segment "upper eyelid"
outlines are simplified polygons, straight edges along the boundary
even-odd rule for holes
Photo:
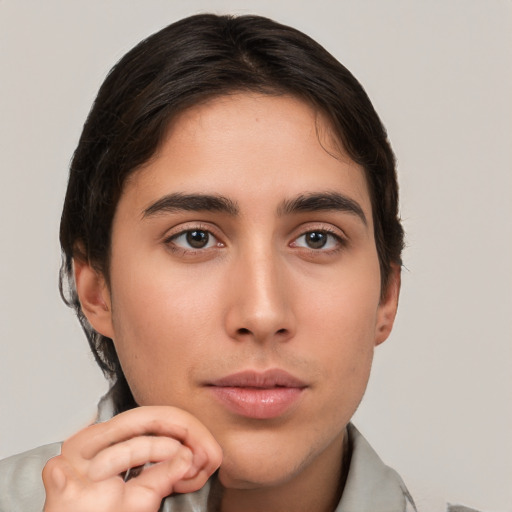
[[[162,237],[166,241],[190,231],[198,230],[207,232],[212,235],[216,238],[220,238],[223,236],[218,232],[220,232],[219,228],[207,223],[201,222],[190,222],[186,222],[170,228],[165,231]]]
[[[324,233],[328,235],[330,235],[337,239],[344,240],[345,238],[344,236],[339,234],[339,233],[332,230],[324,229],[310,229],[301,233],[293,239],[297,240],[296,239],[306,235],[309,233],[320,233],[318,232]]]
[[[316,231],[320,231],[329,233],[347,241],[348,237],[345,231],[338,226],[336,226],[329,222],[315,221],[311,221],[303,223],[292,231],[291,235],[296,238],[309,232]]]

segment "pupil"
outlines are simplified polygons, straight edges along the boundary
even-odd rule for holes
[[[194,248],[202,248],[207,245],[209,240],[209,236],[207,232],[195,230],[187,232],[186,238],[189,245]]]
[[[327,241],[327,237],[325,233],[319,232],[311,232],[306,235],[306,237],[307,245],[311,248],[318,249],[324,247]]]

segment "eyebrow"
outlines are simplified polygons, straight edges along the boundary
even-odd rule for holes
[[[194,194],[173,193],[163,197],[144,209],[142,216],[144,218],[150,217],[165,213],[174,213],[180,211],[211,211],[225,213],[234,216],[238,215],[239,211],[238,205],[230,199],[220,195]]]
[[[142,217],[146,218],[168,213],[173,213],[181,211],[209,211],[226,213],[232,216],[237,216],[240,210],[236,202],[221,195],[172,193],[164,196],[143,210]],[[331,211],[340,211],[353,214],[360,218],[363,223],[367,226],[367,219],[360,205],[354,200],[336,192],[302,194],[292,199],[283,201],[277,209],[278,215],[282,216],[300,212]]]
[[[336,192],[326,192],[320,193],[302,194],[295,198],[285,201],[279,206],[278,211],[279,215],[285,215],[300,212],[329,211],[338,211],[345,212],[356,215],[367,226],[367,220],[362,208],[359,203],[352,199]]]

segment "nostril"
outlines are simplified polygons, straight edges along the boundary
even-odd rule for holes
[[[252,330],[247,328],[241,327],[236,330],[236,337],[243,338],[250,338],[254,337],[255,339],[262,340],[267,339],[267,337],[272,338],[272,336],[276,336],[276,339],[286,339],[290,332],[287,328],[281,328],[274,332],[274,334],[270,333],[267,334],[264,330],[260,332],[257,330]]]

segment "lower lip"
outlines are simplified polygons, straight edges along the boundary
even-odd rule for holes
[[[303,391],[303,388],[286,387],[264,388],[211,386],[210,389],[217,399],[233,413],[250,418],[259,419],[269,419],[279,417],[292,408],[298,401]]]

